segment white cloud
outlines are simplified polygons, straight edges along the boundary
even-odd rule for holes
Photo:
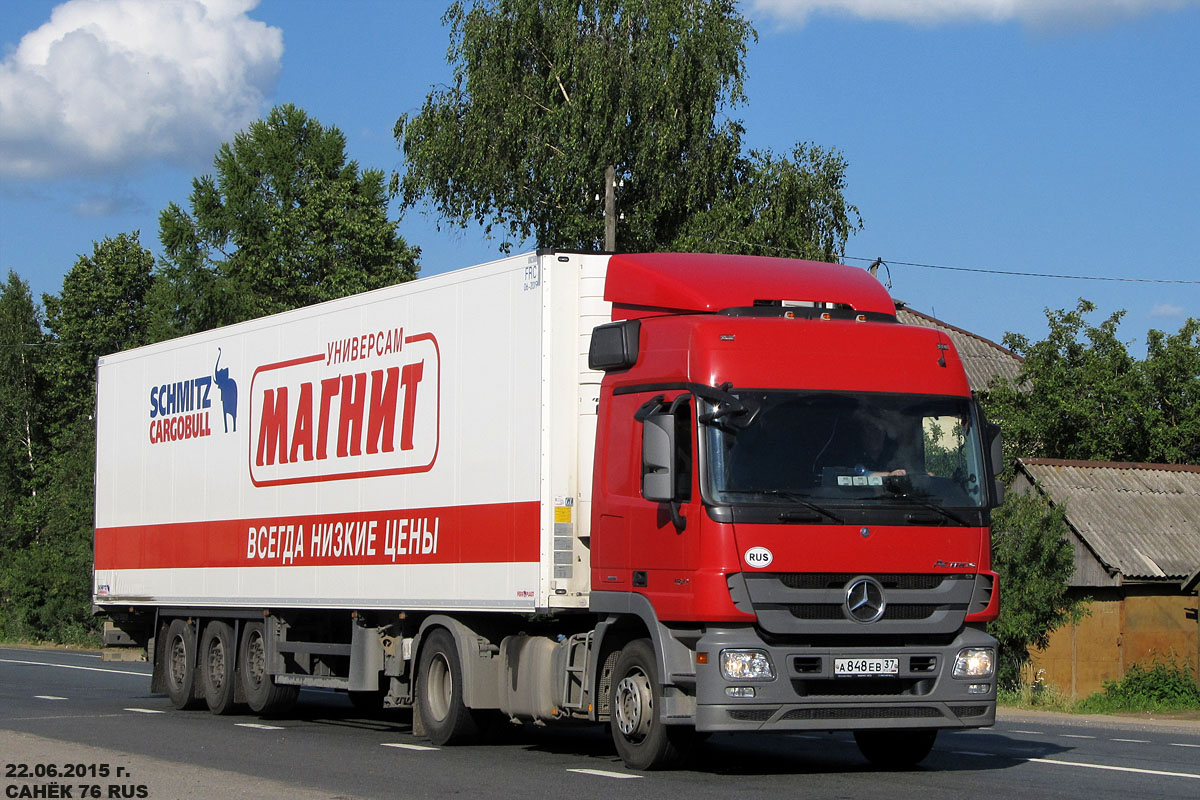
[[[0,63],[0,175],[12,177],[43,177],[114,172],[132,164],[162,159],[185,164],[201,163],[211,157],[219,143],[258,117],[279,73],[283,49],[282,31],[246,16],[259,0],[70,0],[53,9],[49,22],[24,36],[15,51]]]
[[[1184,314],[1184,309],[1180,306],[1167,303],[1162,303],[1154,306],[1150,312],[1151,318],[1171,318],[1182,317]]]
[[[1034,26],[1051,25],[1092,25],[1123,16],[1132,16],[1157,10],[1171,10],[1197,4],[1200,0],[752,0],[755,10],[784,22],[803,24],[813,14],[832,14],[872,20],[922,24],[969,21],[1000,22],[1015,21]]]

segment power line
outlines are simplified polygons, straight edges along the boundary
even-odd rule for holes
[[[884,265],[899,265],[930,269],[1013,276],[1116,282],[1188,285],[1200,285],[1200,280],[1137,278],[1084,275],[1074,275],[1000,270],[970,267],[939,265],[874,258],[847,256],[840,257],[844,260],[854,260],[868,262],[880,261]],[[773,245],[755,244],[738,240],[720,238],[715,240],[752,249],[767,249],[795,257],[804,257],[803,253],[787,248]]]
[[[961,267],[929,264],[891,260],[884,260],[885,264],[908,266],[931,269],[1014,276],[1082,280],[1139,283],[1200,285],[1200,281],[1195,280],[1136,278],[1084,275],[1074,275],[1047,273],[1012,271],[967,267]],[[878,259],[844,256],[843,259],[873,262]]]

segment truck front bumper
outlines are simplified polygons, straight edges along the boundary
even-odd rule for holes
[[[696,665],[696,729],[704,732],[733,731],[824,730],[882,728],[972,728],[995,724],[996,680],[994,670],[988,676],[956,677],[952,674],[957,654],[968,648],[991,648],[993,666],[996,662],[996,641],[980,629],[966,628],[950,643],[931,646],[817,646],[767,644],[752,627],[709,629],[696,645],[697,653],[708,653],[707,664]],[[774,678],[729,680],[721,671],[722,651],[761,651],[772,663]],[[861,659],[875,662],[895,658],[899,664],[895,675],[864,677],[835,676],[835,659]]]

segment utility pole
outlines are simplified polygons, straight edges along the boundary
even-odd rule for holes
[[[605,230],[605,242],[604,249],[608,252],[616,252],[616,230],[617,226],[615,188],[615,166],[609,164],[605,173],[605,203],[604,208]]]

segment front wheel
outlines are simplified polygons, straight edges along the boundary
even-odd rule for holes
[[[874,765],[886,769],[905,769],[913,767],[929,755],[939,732],[935,729],[909,730],[884,730],[874,729],[854,731],[854,736],[861,753]]]
[[[649,639],[640,639],[625,645],[617,659],[612,680],[610,729],[617,751],[628,768],[640,770],[651,770],[672,766],[681,761],[695,735],[690,726],[667,726],[659,716],[664,702],[654,652]]]
[[[439,746],[465,743],[477,740],[480,730],[476,718],[465,704],[463,693],[464,689],[461,665],[453,637],[442,627],[429,632],[422,645],[417,680],[417,709],[431,742]]]

